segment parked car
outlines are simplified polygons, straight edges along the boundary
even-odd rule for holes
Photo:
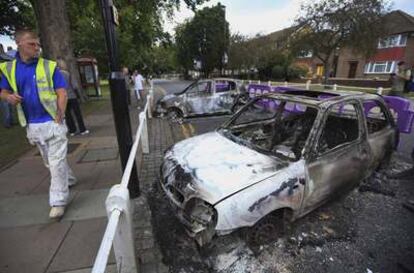
[[[183,90],[174,94],[167,95],[159,100],[156,105],[156,114],[167,114],[172,119],[183,118],[202,115],[225,114],[230,114],[238,108],[237,106],[247,102],[241,99],[248,97],[241,81],[227,78],[216,78],[214,79],[199,80],[193,83]]]
[[[210,242],[214,235],[225,235],[239,228],[257,226],[270,215],[276,215],[285,221],[292,221],[307,214],[338,194],[344,194],[387,162],[396,147],[399,133],[390,112],[381,96],[361,93],[328,93],[305,91],[297,91],[290,94],[268,94],[254,98],[216,131],[193,137],[177,143],[166,151],[161,169],[161,186],[178,217],[190,235],[201,245]]]

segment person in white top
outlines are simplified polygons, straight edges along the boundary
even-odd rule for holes
[[[143,91],[144,79],[142,75],[136,70],[135,70],[133,74],[134,86],[135,93],[136,95],[137,103],[139,104],[142,96],[143,97],[144,96]]]

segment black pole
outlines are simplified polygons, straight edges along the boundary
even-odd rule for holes
[[[123,172],[125,170],[129,155],[133,144],[131,130],[129,111],[127,99],[128,90],[126,84],[125,76],[120,71],[118,60],[118,51],[114,24],[112,14],[112,0],[99,0],[103,19],[108,54],[109,56],[109,64],[111,72],[109,78],[110,91],[116,132],[122,168]],[[134,161],[130,179],[128,185],[129,193],[132,198],[139,196],[140,192],[136,165]]]

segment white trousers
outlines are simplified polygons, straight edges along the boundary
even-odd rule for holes
[[[45,166],[49,169],[51,178],[49,193],[49,202],[50,206],[64,206],[67,204],[69,196],[69,184],[76,184],[76,179],[73,175],[73,173],[66,160],[68,139],[66,135],[68,130],[65,124],[58,124],[53,121],[48,122],[35,124],[29,124],[27,127],[27,137],[30,143],[37,146],[43,159]]]

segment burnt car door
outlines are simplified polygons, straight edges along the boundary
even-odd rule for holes
[[[363,122],[362,110],[358,101],[354,100],[349,100],[345,102],[340,102],[333,105],[326,109],[321,120],[315,124],[319,126],[314,137],[314,142],[310,153],[306,156],[307,166],[307,180],[304,200],[302,206],[302,214],[309,212],[337,194],[341,194],[350,189],[363,178],[369,165],[370,154],[370,150],[366,140],[365,126]]]
[[[382,162],[389,160],[397,142],[397,133],[392,116],[388,109],[382,101],[378,99],[366,99],[362,101],[367,131],[367,138],[372,154],[370,168],[373,172]]]
[[[213,93],[212,86],[212,81],[199,81],[186,92],[184,96],[184,100],[188,114],[189,115],[199,115],[203,114],[210,113],[212,108],[212,97]]]
[[[215,91],[213,95],[213,103],[215,111],[216,112],[230,112],[234,103],[234,100],[237,94],[237,87],[236,82],[228,80],[218,80],[214,82]]]

